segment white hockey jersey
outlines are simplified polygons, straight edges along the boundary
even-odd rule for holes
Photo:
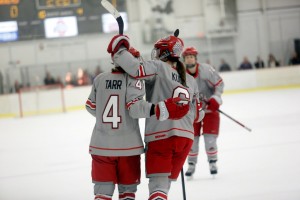
[[[96,121],[92,135],[89,148],[90,154],[105,156],[125,156],[138,155],[144,153],[144,146],[140,132],[138,120],[131,117],[127,108],[128,104],[143,98],[145,93],[143,81],[131,78],[126,73],[114,72],[100,73],[94,80],[91,92],[86,103],[86,108],[89,113],[96,117]],[[147,111],[147,104],[143,106]],[[133,106],[139,106],[139,103]],[[139,102],[143,104],[147,102]]]
[[[198,87],[193,77],[188,74],[186,78],[187,86],[183,86],[181,83],[180,77],[176,69],[172,68],[169,64],[158,60],[145,61],[141,61],[135,58],[126,50],[122,50],[114,55],[113,60],[115,64],[122,67],[127,73],[136,78],[143,79],[145,80],[146,88],[146,101],[156,104],[159,102],[172,97],[181,97],[189,100],[190,110],[186,116],[179,120],[169,120],[161,121],[157,120],[155,116],[146,119],[145,134],[145,142],[163,139],[173,136],[179,136],[189,138],[193,140],[194,136],[193,122],[194,122],[196,115],[196,100],[198,97]],[[137,117],[146,116],[141,110],[140,112],[136,113]]]
[[[201,101],[202,99],[204,103],[208,101],[209,98],[214,97],[216,100],[220,105],[222,104],[222,100],[221,96],[223,92],[224,88],[224,83],[221,77],[220,76],[211,65],[203,63],[197,63],[196,69],[196,73],[192,75],[195,79],[197,83],[199,91],[199,96]],[[187,72],[190,73],[188,70],[187,68]]]

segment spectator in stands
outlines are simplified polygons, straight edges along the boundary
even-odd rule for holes
[[[275,56],[273,54],[269,54],[268,67],[272,68],[275,67],[279,67],[280,66],[280,62],[276,60]]]
[[[76,76],[71,73],[73,72],[67,72],[66,76],[65,77],[65,81],[66,87],[70,87],[77,86],[77,80]]]
[[[254,64],[256,69],[263,68],[264,68],[264,62],[259,55],[258,57],[257,55],[257,59],[255,63]]]
[[[289,61],[289,65],[300,65],[300,59],[297,53],[298,52],[294,52],[292,56]]]
[[[238,69],[239,70],[245,70],[252,69],[253,68],[251,63],[249,61],[247,57],[245,56],[242,63],[241,64]]]
[[[87,70],[85,70],[83,71],[82,80],[82,85],[90,85],[92,83],[91,80],[92,79],[90,75]]]
[[[222,72],[231,71],[231,68],[229,64],[223,59],[221,59],[221,64],[219,68],[219,71]]]
[[[71,74],[72,75],[71,78],[71,85],[76,86],[78,86],[78,78],[74,73],[73,75]]]
[[[50,72],[46,72],[46,76],[44,80],[44,84],[47,85],[55,84],[55,80],[54,79],[51,75]]]
[[[91,84],[92,76],[89,74],[87,69],[83,70],[80,68],[79,70],[78,68],[77,79],[77,84],[78,86],[89,85]]]
[[[55,82],[57,83],[55,84],[63,85],[63,83],[60,76],[58,76]]]

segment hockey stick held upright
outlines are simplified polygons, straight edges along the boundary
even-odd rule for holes
[[[186,200],[186,196],[185,183],[184,178],[183,167],[181,170],[181,176],[182,188],[183,196],[183,200]]]
[[[122,35],[123,33],[124,27],[124,23],[122,18],[119,12],[118,11],[109,1],[105,0],[101,0],[101,4],[109,13],[113,15],[113,16],[116,20],[118,24],[119,30],[119,34]]]

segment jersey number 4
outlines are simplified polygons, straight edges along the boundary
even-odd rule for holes
[[[111,123],[113,129],[118,129],[119,127],[119,123],[121,123],[122,119],[120,115],[119,114],[119,96],[117,95],[111,95],[108,100],[105,107],[103,112],[102,119],[103,123]]]

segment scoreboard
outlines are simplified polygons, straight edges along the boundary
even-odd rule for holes
[[[49,38],[75,36],[81,34],[98,33],[105,32],[104,27],[106,21],[102,21],[107,12],[101,5],[99,0],[0,0],[0,42],[41,39]],[[125,0],[114,0],[117,8],[121,13],[126,14],[126,9]],[[127,19],[124,19],[124,23],[128,20]]]

